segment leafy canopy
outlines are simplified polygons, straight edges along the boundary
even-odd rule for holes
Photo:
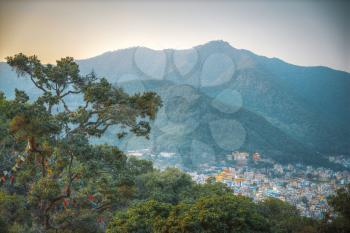
[[[104,78],[99,79],[93,72],[87,75],[81,75],[78,66],[72,57],[67,57],[57,61],[55,65],[43,65],[36,56],[27,56],[21,53],[7,58],[7,62],[21,78],[30,79],[40,94],[37,98],[31,100],[25,92],[15,89],[16,99],[8,100],[0,93],[0,172],[4,174],[0,194],[4,197],[0,202],[10,206],[11,200],[18,197],[25,203],[19,208],[5,209],[7,214],[15,212],[4,220],[14,223],[21,223],[25,231],[44,232],[97,232],[101,230],[101,224],[111,211],[126,205],[135,193],[135,175],[154,169],[150,163],[128,160],[118,148],[106,145],[90,145],[90,138],[102,136],[111,126],[118,126],[119,131],[115,132],[119,139],[130,132],[140,136],[148,137],[150,130],[149,121],[154,120],[161,105],[160,97],[151,91],[130,96],[121,89],[113,86]],[[32,217],[25,219],[20,215],[28,210]],[[1,201],[6,197],[7,202]]]

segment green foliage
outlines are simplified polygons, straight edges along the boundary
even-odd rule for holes
[[[259,204],[259,211],[262,215],[266,217],[271,227],[272,232],[277,233],[291,233],[312,232],[316,233],[317,225],[317,221],[307,218],[300,216],[299,211],[293,206],[287,203],[277,199],[270,198],[263,201]]]
[[[350,232],[350,183],[347,186],[338,190],[335,195],[329,197],[328,203],[332,208],[333,211],[328,213],[325,217],[324,221],[321,228],[320,232],[329,233],[343,233]]]
[[[148,173],[153,171],[153,166],[152,162],[145,160],[141,160],[134,157],[130,157],[127,162],[127,166],[129,170],[129,174],[132,174],[136,176]]]
[[[60,194],[60,188],[57,180],[51,177],[44,177],[39,179],[33,184],[33,185],[28,196],[29,203],[33,205],[37,205],[42,201],[50,201]]]
[[[216,196],[200,199],[192,205],[186,208],[185,211],[177,210],[176,212],[178,215],[175,221],[170,224],[170,231],[174,232],[179,229],[182,232],[250,232],[268,232],[269,230],[267,223],[263,216],[258,214],[256,207],[252,201],[247,198],[239,196],[234,196],[231,194],[221,196]]]
[[[183,196],[189,193],[192,189],[193,183],[190,176],[184,173],[177,169],[173,168],[167,168],[164,172],[156,171],[139,176],[136,181],[137,186],[139,195],[138,198],[143,200],[148,199],[154,199],[158,201],[175,204],[179,202]]]
[[[140,136],[148,137],[150,130],[149,121],[154,120],[161,103],[160,97],[154,93],[148,92],[141,95],[130,96],[118,88],[114,87],[103,78],[99,80],[94,73],[83,76],[73,58],[67,57],[57,61],[55,65],[43,65],[36,56],[27,56],[23,54],[18,54],[12,57],[7,57],[7,62],[22,78],[30,79],[41,94],[37,99],[30,101],[26,92],[15,89],[15,100],[8,100],[0,92],[0,172],[6,174],[6,181],[1,188],[0,205],[3,213],[1,227],[9,231],[44,232],[97,232],[103,229],[103,222],[107,221],[112,211],[127,206],[129,201],[133,199],[136,191],[135,180],[137,175],[153,170],[151,163],[127,158],[118,148],[106,145],[91,145],[89,141],[95,137],[100,137],[110,126],[121,129],[116,135],[125,135],[130,132]],[[78,106],[69,102],[73,98],[83,98],[83,103]],[[29,212],[26,222],[20,217],[23,212]],[[9,223],[10,228],[2,222]]]
[[[109,226],[108,233],[143,233],[164,232],[162,229],[164,228],[165,220],[169,215],[171,209],[171,205],[163,203],[154,200],[151,200],[138,204],[127,210],[127,212],[117,212],[116,216]]]
[[[175,168],[168,168],[163,171],[155,170],[152,172],[144,173],[136,178],[136,185],[138,194],[137,198],[141,200],[153,199],[158,201],[172,204],[176,204],[180,202],[192,203],[198,199],[204,197],[209,197],[214,195],[218,195],[232,194],[232,192],[225,184],[219,183],[208,184],[202,185],[196,184],[192,181],[190,176],[186,174]]]
[[[107,232],[113,233],[130,232],[185,232],[239,232],[270,232],[267,223],[263,216],[258,214],[256,207],[249,199],[242,197],[238,197],[231,195],[217,196],[205,198],[201,198],[192,204],[186,204],[182,203],[177,205],[171,205],[152,200],[141,203],[129,208],[127,212],[118,212],[109,227]]]
[[[328,201],[329,205],[333,207],[334,211],[339,215],[340,215],[349,221],[350,221],[350,184],[347,185],[347,186],[338,190],[337,189],[336,195],[330,197]]]
[[[187,195],[184,200],[186,202],[192,202],[200,198],[204,198],[213,196],[214,195],[220,196],[228,194],[232,195],[232,190],[229,189],[226,184],[220,183],[210,183],[212,184],[207,183],[209,184],[198,185],[200,184],[195,184],[190,192],[187,193]]]
[[[25,200],[22,196],[14,194],[8,194],[0,190],[0,229],[2,229],[0,232],[6,232],[7,229],[9,233],[10,231],[11,226],[15,224],[20,224],[24,226],[25,228],[28,223],[28,221],[27,217],[29,213],[27,209],[25,207]]]
[[[8,233],[8,227],[4,220],[0,217],[0,232],[4,233]]]

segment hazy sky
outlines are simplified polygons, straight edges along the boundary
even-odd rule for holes
[[[221,39],[227,41],[234,47],[248,49],[258,54],[270,57],[277,57],[294,64],[305,65],[323,65],[342,70],[350,71],[350,1],[276,1],[202,1],[198,0],[188,1],[149,1],[145,0],[133,1],[89,1],[67,0],[61,1],[0,0],[0,61],[6,56],[21,52],[28,54],[37,54],[43,62],[53,62],[60,57],[72,56],[78,59],[91,57],[111,50],[140,45],[156,49],[171,48],[188,48],[212,40]]]

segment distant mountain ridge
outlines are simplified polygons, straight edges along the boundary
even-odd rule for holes
[[[350,74],[324,67],[305,67],[292,65],[275,58],[259,56],[247,50],[240,50],[223,41],[212,41],[185,51],[169,49],[157,51],[142,47],[136,47],[110,52],[91,58],[77,61],[83,74],[94,70],[98,76],[105,77],[112,83],[123,87],[127,92],[132,93],[151,90],[161,94],[165,104],[154,125],[151,141],[146,142],[129,137],[126,142],[117,143],[109,136],[103,140],[117,144],[125,149],[135,149],[149,146],[155,151],[168,151],[180,154],[184,165],[196,167],[204,163],[213,163],[225,160],[228,153],[235,150],[242,150],[251,152],[258,151],[264,155],[281,162],[304,162],[310,164],[327,164],[324,156],[336,154],[349,155],[350,149]],[[0,88],[7,96],[11,96],[15,87],[37,94],[29,83],[16,80],[15,75],[5,63],[0,64]]]

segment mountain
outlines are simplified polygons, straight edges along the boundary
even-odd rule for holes
[[[329,166],[325,156],[330,155],[349,155],[350,147],[350,92],[350,74],[325,67],[305,67],[288,64],[279,59],[260,56],[246,50],[237,49],[223,41],[213,41],[187,50],[177,50],[169,49],[157,51],[142,47],[136,47],[110,52],[91,58],[78,61],[82,73],[96,72],[100,77],[105,77],[115,85],[121,86],[129,93],[148,91],[155,91],[163,97],[164,105],[154,123],[151,140],[136,139],[130,136],[120,143],[116,141],[111,132],[101,140],[121,146],[125,150],[151,148],[157,152],[167,152],[170,158],[173,152],[178,155],[177,161],[188,167],[196,167],[206,164],[228,162],[226,155],[235,150],[252,152],[259,151],[262,155],[283,163],[296,162]],[[12,96],[14,87],[26,90],[34,95],[38,94],[28,82],[15,80],[15,75],[6,64],[0,64],[0,89],[8,96]]]

